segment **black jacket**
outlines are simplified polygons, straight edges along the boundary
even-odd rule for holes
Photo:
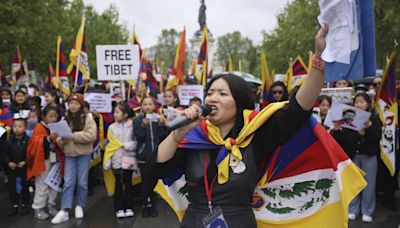
[[[21,138],[16,138],[14,134],[10,136],[10,137],[7,141],[4,154],[3,155],[4,163],[7,164],[10,162],[18,163],[22,161],[26,161],[26,152],[29,141],[29,137],[25,135]]]
[[[167,132],[166,127],[162,126],[159,122],[152,122],[150,128],[150,123],[146,125],[143,124],[143,119],[146,117],[142,114],[134,118],[133,124],[133,128],[134,134],[138,143],[137,150],[137,157],[140,162],[145,162],[154,149],[158,148],[159,143],[167,136]]]
[[[341,130],[332,130],[331,134],[342,147],[349,157],[352,158],[357,154],[365,154],[371,156],[378,155],[380,151],[379,143],[381,139],[382,133],[382,123],[379,118],[376,114],[372,113],[370,119],[372,123],[371,127],[365,129],[365,135],[363,136],[359,134],[359,132],[350,129],[344,128]]]

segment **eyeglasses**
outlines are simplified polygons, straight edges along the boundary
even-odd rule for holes
[[[279,90],[272,91],[273,94],[283,94],[283,91],[281,90],[277,91]]]
[[[372,83],[373,87],[377,87],[381,85],[381,83]]]

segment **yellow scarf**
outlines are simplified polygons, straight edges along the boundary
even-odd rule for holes
[[[252,140],[255,131],[260,127],[278,110],[289,102],[278,102],[269,105],[263,109],[250,121],[249,118],[250,114],[254,111],[250,110],[244,110],[243,113],[244,121],[244,125],[237,138],[233,140],[232,138],[223,139],[220,134],[219,128],[207,121],[207,127],[209,138],[211,142],[217,145],[223,145],[227,149],[228,153],[226,157],[218,164],[218,183],[223,184],[227,182],[229,178],[229,168],[230,156],[232,155],[241,161],[243,159],[239,148],[244,148],[248,146]]]
[[[105,185],[109,196],[113,195],[115,191],[115,177],[112,170],[111,165],[108,170],[104,170],[104,164],[106,164],[119,149],[123,147],[123,144],[112,134],[110,130],[109,129],[107,135],[108,139],[108,143],[105,149],[104,157],[103,162],[103,173]]]

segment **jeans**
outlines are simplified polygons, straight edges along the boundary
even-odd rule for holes
[[[371,216],[375,210],[376,198],[376,191],[375,191],[377,168],[378,165],[376,156],[370,156],[363,154],[358,154],[353,157],[353,162],[367,174],[364,177],[367,183],[366,188],[362,190],[362,192],[355,198],[353,200],[350,204],[349,209],[349,213],[358,215],[360,211],[361,206],[361,214],[364,215]]]
[[[91,157],[90,155],[84,155],[80,156],[65,156],[64,180],[64,184],[61,199],[61,209],[69,209],[72,207],[74,192],[77,183],[77,206],[85,207],[87,200],[88,182],[88,178],[89,168]]]

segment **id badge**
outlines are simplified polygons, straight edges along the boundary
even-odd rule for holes
[[[50,152],[49,155],[49,161],[50,163],[54,163],[57,162],[56,155],[56,153],[52,152]]]
[[[228,224],[226,222],[221,209],[219,206],[212,208],[212,212],[211,212],[202,219],[203,224],[205,228],[228,228]]]

